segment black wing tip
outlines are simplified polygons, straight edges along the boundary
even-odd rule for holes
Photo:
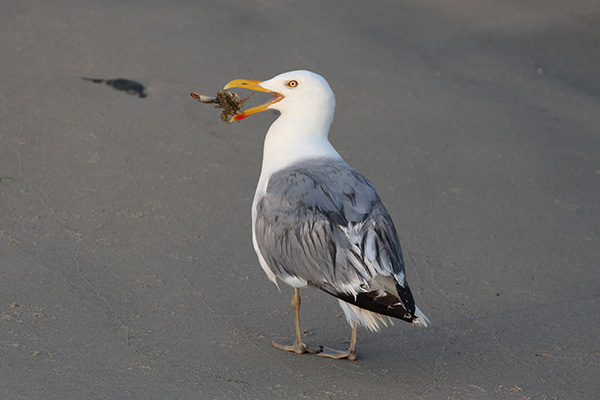
[[[407,283],[404,287],[396,283],[396,289],[401,300],[404,306],[407,311],[412,317],[411,321],[415,318],[416,307],[413,295]]]
[[[410,323],[415,319],[414,302],[412,302],[412,310],[406,307],[402,299],[387,292],[373,291],[372,292],[360,293],[355,296],[351,294],[338,293],[334,295],[342,300],[355,306],[369,311],[388,316],[403,320]]]

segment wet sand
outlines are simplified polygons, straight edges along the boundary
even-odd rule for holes
[[[595,399],[599,397],[600,190],[600,8],[595,1],[506,3],[465,1],[349,2],[143,2],[82,4],[71,0],[46,3],[8,0],[0,4],[2,76],[0,154],[0,392],[5,399],[524,399]],[[357,362],[339,361],[284,353],[269,344],[294,337],[289,287],[270,284],[259,265],[251,245],[250,206],[260,169],[264,134],[276,115],[270,111],[227,126],[219,119],[219,111],[190,99],[189,91],[212,94],[233,78],[265,79],[292,69],[309,69],[326,77],[337,96],[337,111],[330,138],[344,158],[373,182],[394,219],[404,248],[409,281],[419,305],[434,325],[422,330],[400,321],[378,334],[359,330]],[[313,290],[303,290],[302,316],[307,344],[344,348],[351,333],[334,299]],[[130,79],[145,85],[145,98],[80,78]]]

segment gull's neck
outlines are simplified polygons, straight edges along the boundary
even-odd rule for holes
[[[341,157],[329,142],[328,133],[332,118],[308,118],[304,115],[281,115],[270,127],[265,138],[261,179],[268,179],[273,173],[306,159],[322,157],[321,158],[341,159]]]

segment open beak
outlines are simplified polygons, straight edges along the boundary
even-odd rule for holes
[[[224,89],[237,88],[242,88],[257,91],[270,93],[274,95],[274,97],[266,103],[258,106],[247,109],[236,115],[230,120],[234,121],[238,121],[244,119],[250,115],[264,111],[268,109],[272,105],[282,100],[284,97],[283,95],[277,92],[271,91],[258,85],[264,81],[241,79],[237,79],[231,81],[224,86]]]

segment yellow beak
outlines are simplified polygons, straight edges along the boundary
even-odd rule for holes
[[[264,111],[268,109],[271,105],[281,101],[284,97],[283,95],[277,92],[271,91],[258,85],[264,81],[242,79],[237,79],[231,81],[224,86],[224,89],[235,88],[241,88],[248,89],[256,91],[265,92],[273,94],[274,96],[271,100],[264,104],[245,110],[240,113],[233,116],[232,121],[238,121],[244,119],[250,115]]]

